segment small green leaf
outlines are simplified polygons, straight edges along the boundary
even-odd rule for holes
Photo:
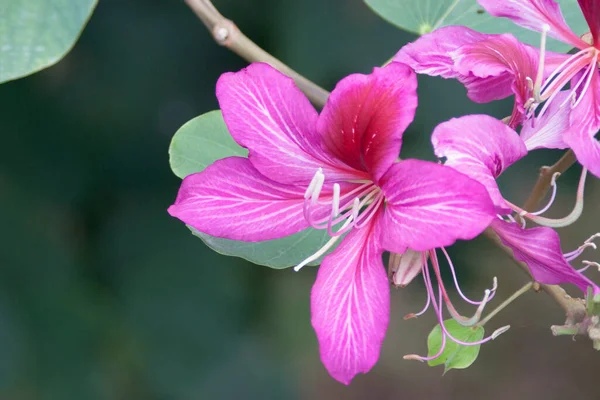
[[[481,345],[467,346],[460,345],[447,338],[444,350],[441,355],[437,358],[428,362],[429,366],[435,366],[444,364],[445,368],[444,373],[452,369],[466,369],[477,359]],[[479,326],[475,327],[465,327],[459,324],[454,319],[444,321],[445,328],[456,338],[464,342],[475,342],[481,340],[484,335],[484,328]],[[442,331],[439,323],[431,332],[428,337],[428,356],[433,356],[439,352],[442,344]]]
[[[366,4],[376,13],[389,22],[400,28],[420,35],[443,26],[456,25],[462,25],[486,33],[511,33],[524,42],[536,46],[540,45],[540,34],[520,27],[507,18],[495,18],[485,12],[476,0],[365,0]],[[589,30],[576,0],[559,0],[563,14],[571,28],[580,35]],[[570,46],[548,37],[547,48],[552,51],[565,52],[569,50]]]
[[[244,156],[248,153],[234,141],[229,133],[222,116],[221,111],[217,110],[206,113],[193,119],[182,126],[174,136],[169,150],[171,168],[178,177],[183,178],[192,173],[200,172],[216,160],[231,156]],[[279,269],[297,265],[324,245],[330,238],[326,230],[316,230],[310,228],[285,238],[255,243],[243,242],[213,237],[189,227],[193,234],[202,239],[207,246],[221,254],[243,258],[253,263]],[[308,265],[319,265],[320,259]]]
[[[0,83],[19,78],[31,74],[54,64],[64,57],[74,45],[96,5],[97,0],[1,0],[0,5]]]

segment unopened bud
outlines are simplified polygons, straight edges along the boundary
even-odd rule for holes
[[[426,257],[422,252],[418,252],[408,249],[402,254],[391,253],[388,265],[388,269],[391,280],[394,285],[398,287],[405,287],[421,272],[425,261],[426,263]]]

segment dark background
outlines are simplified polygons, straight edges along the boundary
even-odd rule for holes
[[[349,388],[331,379],[321,365],[309,315],[309,292],[317,269],[275,271],[214,253],[165,212],[177,193],[179,181],[170,171],[167,151],[172,134],[187,120],[217,107],[213,88],[220,73],[242,69],[244,61],[213,43],[205,28],[182,1],[148,0],[102,0],[74,50],[59,64],[33,76],[0,86],[0,316],[0,399],[128,399],[455,399],[598,398],[599,357],[587,339],[552,338],[548,326],[562,323],[565,315],[545,294],[528,293],[489,324],[490,330],[509,323],[513,329],[481,349],[480,357],[470,369],[442,374],[443,370],[401,358],[408,353],[426,354],[426,336],[435,323],[432,312],[417,320],[403,321],[401,316],[420,309],[426,297],[420,280],[403,290],[393,290],[391,323],[379,363],[367,376],[358,376]],[[327,89],[351,72],[366,72],[387,60],[406,42],[415,39],[380,20],[359,0],[294,1],[268,0],[216,0],[216,5],[264,48]],[[429,141],[432,128],[446,118],[483,111],[501,118],[511,113],[507,102],[483,106],[470,104],[460,84],[421,76],[417,119],[406,134],[403,156],[433,159]],[[477,298],[496,275],[501,285],[496,304],[526,282],[526,277],[498,250],[482,239],[453,246],[451,253],[467,292]],[[501,178],[503,193],[514,202],[522,203],[536,178],[538,166],[557,160],[560,152],[539,152],[518,163]],[[560,230],[565,251],[571,250],[597,230],[600,184],[593,177],[588,185],[584,218],[574,227]],[[572,205],[579,168],[575,168],[560,179],[558,200],[550,215],[564,216]]]

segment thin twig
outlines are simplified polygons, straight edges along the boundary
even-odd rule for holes
[[[297,85],[316,106],[323,106],[329,96],[329,92],[310,81],[262,49],[241,32],[233,22],[223,17],[209,0],[184,0],[195,13],[211,33],[216,42],[250,62],[266,62],[281,72],[294,79]],[[565,172],[576,160],[572,151],[568,151],[557,163],[550,167],[542,167],[539,178],[523,208],[527,210],[535,208],[545,196],[551,186],[552,175],[557,172]],[[582,309],[585,316],[585,308],[578,299],[572,299],[560,286],[540,284],[541,288],[561,306],[569,316],[581,315]],[[511,250],[504,246],[500,239],[492,229],[489,228],[483,233],[507,253],[510,258],[531,277],[528,267],[523,263],[517,260]]]
[[[532,210],[538,206],[539,204],[545,197],[551,187],[552,176],[556,173],[563,173],[568,169],[576,162],[576,158],[573,152],[569,150],[553,165],[551,167],[545,166],[540,169],[540,173],[536,183],[523,207],[524,210]]]
[[[492,318],[509,305],[515,300],[528,291],[533,287],[533,282],[529,282],[519,289],[503,302],[493,310],[483,319],[476,325],[483,326],[492,319]]]
[[[553,165],[549,167],[545,166],[540,169],[540,173],[537,181],[529,197],[525,203],[523,209],[528,210],[537,208],[539,204],[544,198],[550,189],[552,178],[555,173],[565,173],[576,161],[576,157],[570,149]],[[567,294],[563,288],[557,285],[549,285],[540,283],[539,286],[544,291],[564,310],[568,317],[577,318],[586,312],[585,307],[579,299],[574,299]],[[496,245],[502,249],[512,258],[515,263],[531,277],[531,274],[526,264],[517,260],[514,256],[512,250],[505,246],[495,232],[489,227],[483,234],[493,241]]]
[[[325,103],[329,95],[327,91],[312,82],[287,66],[261,48],[240,31],[238,27],[231,21],[222,16],[219,12],[209,0],[184,0],[195,13],[211,33],[216,42],[242,57],[249,62],[264,62],[269,64],[286,75],[294,79],[296,84],[316,106],[322,107]]]

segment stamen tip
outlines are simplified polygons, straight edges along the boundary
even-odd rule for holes
[[[405,360],[412,360],[417,361],[424,362],[424,361],[422,357],[415,354],[404,355],[403,358]]]
[[[403,318],[403,320],[407,320],[417,318],[417,315],[414,313],[408,313],[410,314],[406,314]]]
[[[549,32],[551,28],[549,24],[545,23],[542,26],[543,33],[544,32],[546,33]]]
[[[491,336],[492,340],[496,339],[499,336],[509,330],[511,326],[510,325],[506,325],[506,326],[499,328],[495,331],[493,332]]]

